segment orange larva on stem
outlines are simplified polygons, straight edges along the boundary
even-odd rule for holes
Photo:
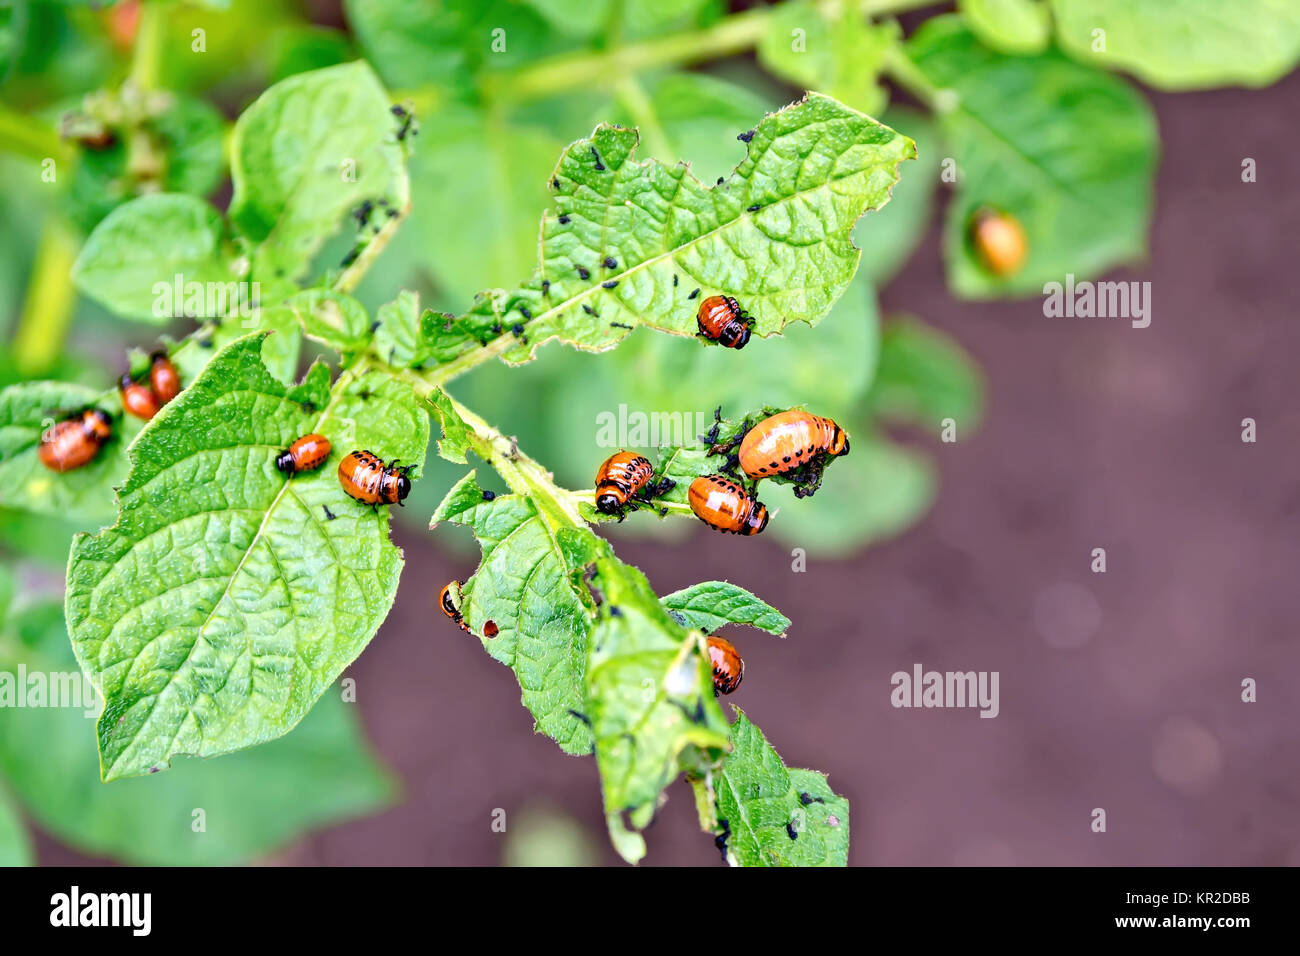
[[[627,451],[619,451],[607,459],[600,467],[596,476],[595,497],[596,510],[604,514],[621,516],[630,499],[648,484],[655,471],[650,461],[643,456]]]
[[[123,375],[119,383],[119,390],[123,409],[128,413],[147,422],[159,412],[161,404],[152,389],[147,385],[133,381],[129,373]]]
[[[726,477],[715,474],[697,477],[688,488],[688,500],[693,513],[710,527],[721,532],[748,535],[758,534],[767,526],[768,512],[764,505]]]
[[[754,479],[783,474],[797,469],[820,455],[836,456],[847,455],[850,441],[844,431],[831,419],[817,416],[802,410],[792,409],[772,416],[759,423],[746,433],[739,447],[738,461],[745,474]]]
[[[156,352],[151,356],[150,377],[150,385],[160,405],[165,405],[177,396],[182,388],[179,373],[165,352]]]

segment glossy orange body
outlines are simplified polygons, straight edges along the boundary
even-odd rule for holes
[[[154,394],[160,405],[165,405],[177,396],[182,389],[181,381],[178,371],[165,353],[159,352],[152,356],[150,371],[150,383]]]
[[[757,479],[786,473],[802,466],[820,454],[833,455],[848,454],[849,444],[846,434],[833,420],[813,415],[803,410],[788,410],[767,418],[748,431],[741,442],[738,455],[739,464],[747,476]]]
[[[1027,241],[1023,228],[1017,219],[1007,214],[983,208],[972,217],[970,228],[970,241],[979,260],[988,271],[999,277],[1010,276],[1019,271],[1027,256]]]
[[[463,630],[467,633],[472,633],[465,622],[459,609],[456,605],[452,593],[453,587],[459,589],[459,582],[453,581],[445,585],[442,589],[439,596],[439,605],[443,612]]]
[[[367,505],[387,505],[396,504],[406,497],[410,489],[410,481],[403,468],[387,465],[369,450],[351,452],[339,463],[338,474],[341,485],[349,496]]]
[[[642,456],[628,451],[619,451],[606,460],[601,466],[596,477],[595,504],[598,511],[609,515],[619,514],[632,496],[645,487],[653,475],[654,469],[649,460]]]
[[[331,444],[325,436],[319,434],[311,433],[296,439],[287,449],[278,456],[275,462],[277,469],[287,474],[292,474],[316,469],[323,465],[331,451]]]
[[[740,685],[743,678],[744,667],[743,660],[734,646],[728,640],[711,636],[707,640],[708,649],[712,670],[715,694],[728,695],[735,691]]]
[[[691,509],[706,524],[718,531],[747,535],[757,535],[765,528],[768,521],[768,513],[765,506],[728,478],[720,475],[698,476],[689,487],[688,498]]]
[[[103,410],[91,408],[57,423],[45,432],[38,450],[38,459],[48,468],[57,472],[67,472],[84,466],[94,459],[104,444],[112,435],[111,419]]]
[[[716,295],[707,297],[701,302],[697,314],[697,324],[701,335],[726,347],[740,349],[748,342],[750,335],[750,322],[735,298],[727,296]]]
[[[128,374],[123,376],[119,384],[119,390],[123,409],[128,413],[138,418],[148,421],[157,414],[161,406],[153,391],[149,386],[133,381]]]

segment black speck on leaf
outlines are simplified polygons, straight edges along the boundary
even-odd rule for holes
[[[557,220],[559,224],[563,225],[567,225],[570,221],[570,217],[566,215],[560,215]]]
[[[515,323],[511,328],[512,333],[517,336],[521,336],[524,332],[524,328],[523,324],[519,323]]]
[[[586,280],[590,278],[590,272],[586,268],[582,266],[577,266],[577,273],[581,279]]]
[[[600,156],[597,150],[594,146],[590,146],[590,150],[595,160],[595,169],[598,171],[604,171],[606,167],[602,163]]]
[[[522,305],[518,307],[520,312],[526,320],[531,320],[532,316],[530,310],[526,307]]]
[[[618,285],[618,280],[609,280],[601,283],[602,287],[608,289],[612,289]]]
[[[597,315],[593,308],[586,304],[583,304],[582,307],[584,311],[589,315]]]
[[[750,130],[738,135],[737,139],[745,143],[749,143],[753,138],[755,134],[756,130]]]
[[[724,177],[719,177],[716,181],[716,185],[722,185],[724,181]]]
[[[607,257],[603,260],[603,264],[606,269],[613,269],[617,268],[618,262],[612,257]]]
[[[494,492],[490,490],[483,490],[482,493],[483,500],[490,502],[494,500],[496,496]]]
[[[696,288],[689,294],[688,299],[693,300],[698,296],[700,292],[700,288]]]

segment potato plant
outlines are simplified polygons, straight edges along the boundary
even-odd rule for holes
[[[808,535],[833,554],[907,527],[934,494],[927,459],[889,440],[884,423],[975,425],[980,417],[980,378],[958,346],[917,320],[899,316],[881,329],[874,295],[919,241],[937,183],[952,186],[943,228],[947,283],[958,297],[1029,295],[1066,272],[1089,277],[1144,254],[1158,141],[1149,106],[1117,70],[1168,90],[1270,82],[1295,63],[1300,19],[1268,0],[1240,4],[1237,32],[1219,32],[1213,2],[965,0],[905,35],[893,16],[929,4],[908,0],[800,0],[736,12],[703,0],[486,3],[350,0],[348,36],[294,35],[271,83],[224,129],[221,114],[197,95],[208,60],[162,53],[228,21],[200,6],[119,4],[97,21],[130,52],[127,73],[36,118],[0,108],[0,145],[57,175],[58,204],[41,239],[0,394],[0,501],[13,543],[30,515],[75,525],[62,614],[48,601],[1,609],[0,661],[74,659],[104,699],[96,730],[101,778],[142,806],[160,794],[176,757],[225,757],[199,764],[210,783],[294,765],[317,733],[356,784],[306,806],[265,806],[280,828],[177,859],[123,820],[84,844],[146,862],[222,862],[251,855],[313,823],[375,807],[389,792],[331,690],[389,615],[402,572],[438,591],[390,540],[391,511],[354,502],[335,476],[341,456],[360,448],[409,466],[432,533],[467,527],[482,553],[476,573],[450,590],[458,619],[492,657],[513,670],[536,728],[568,754],[595,757],[612,845],[630,863],[646,854],[643,834],[676,779],[690,781],[703,829],[733,865],[843,865],[848,859],[849,807],[819,772],[788,767],[748,715],[715,699],[705,638],[727,624],[784,635],[792,622],[761,598],[728,581],[706,581],[664,596],[600,534],[589,445],[573,455],[572,423],[615,394],[641,407],[719,406],[718,443],[775,409],[801,405],[844,421],[855,447],[814,498],[797,500],[781,476],[758,483],[758,495],[783,494],[769,534]],[[72,287],[115,318],[156,328],[186,387],[147,423],[123,414],[119,390],[60,355]],[[675,484],[627,524],[694,521],[686,496],[692,479],[719,470],[707,444],[688,441],[654,448],[656,475]],[[111,414],[115,431],[89,465],[57,475],[39,463],[39,444],[61,414],[91,406]],[[698,302],[710,294],[735,295],[752,317],[754,340],[742,353],[694,341]],[[0,744],[0,768],[29,807],[59,791],[56,772],[40,780],[38,748]],[[325,434],[334,449],[324,468],[285,477],[274,458],[306,433]],[[766,76],[748,85],[682,68],[751,50]],[[20,78],[36,54],[18,41],[44,21],[6,18],[0,64]],[[75,839],[84,798],[70,796],[39,811],[48,828]],[[436,304],[384,272],[390,261],[421,264],[439,290]],[[532,404],[540,454],[501,423]],[[993,256],[974,226],[1001,216],[1003,249]],[[19,830],[0,800],[0,847],[20,845]],[[888,108],[887,80],[929,112]],[[0,710],[5,741],[34,738]],[[54,769],[88,759],[84,747],[66,747]],[[493,471],[509,492],[493,494],[478,469]],[[229,169],[229,205],[210,198]],[[145,375],[149,355],[134,350],[129,371]],[[440,620],[438,639],[468,639]]]

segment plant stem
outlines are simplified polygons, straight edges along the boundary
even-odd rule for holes
[[[159,0],[142,0],[141,9],[130,73],[130,78],[139,90],[146,92],[158,88],[165,23],[165,4]]]
[[[955,93],[935,86],[913,60],[908,57],[899,46],[895,45],[888,50],[885,57],[883,72],[902,88],[911,94],[930,110],[936,113],[946,113],[957,105]]]
[[[15,362],[20,373],[25,377],[38,377],[48,372],[57,361],[63,350],[75,295],[69,276],[79,248],[78,239],[69,225],[58,217],[52,217],[47,221],[38,246],[13,346]]]
[[[375,260],[389,243],[411,211],[411,200],[409,186],[409,176],[404,172],[399,185],[401,204],[396,215],[390,216],[382,227],[365,245],[354,260],[338,277],[333,284],[334,290],[345,293],[351,293],[361,281]]]
[[[647,69],[696,63],[743,52],[755,46],[773,21],[777,7],[771,6],[735,14],[704,30],[692,30],[651,39],[605,51],[565,54],[544,59],[530,66],[485,78],[485,88],[489,96],[519,101],[540,98],[584,86],[599,86],[613,77],[620,77]],[[833,16],[841,11],[845,2],[855,3],[862,16],[872,16],[899,12],[935,4],[935,0],[821,0],[817,5],[824,15]]]
[[[559,487],[554,481],[553,475],[534,460],[519,450],[515,440],[504,435],[466,407],[448,396],[458,415],[472,430],[471,445],[476,455],[492,466],[515,494],[531,498],[537,509],[554,529],[565,527],[585,527],[587,523],[580,514],[573,493]]]
[[[0,105],[0,148],[8,152],[40,161],[51,157],[58,163],[70,163],[76,160],[76,152],[61,140],[56,130],[34,118],[18,113]]]

